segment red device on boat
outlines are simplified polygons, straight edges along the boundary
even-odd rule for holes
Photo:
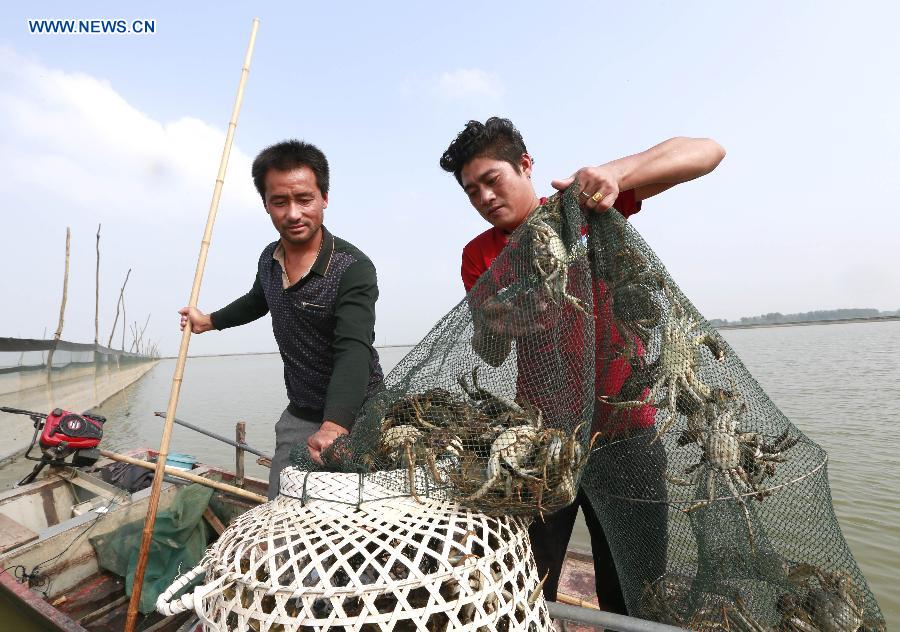
[[[45,465],[62,465],[67,457],[74,454],[71,465],[77,467],[94,464],[100,457],[97,447],[102,439],[105,417],[92,413],[74,413],[57,407],[48,414],[7,407],[0,407],[0,411],[30,416],[34,423],[35,431],[30,445],[25,455],[26,459],[38,461],[33,471],[18,483],[22,485],[32,482]],[[42,453],[40,457],[30,456],[35,443],[39,444]]]
[[[88,413],[79,414],[56,408],[46,417],[40,437],[40,445],[43,450],[55,448],[65,443],[68,449],[75,450],[95,448],[99,444],[103,434],[103,426],[106,418]]]

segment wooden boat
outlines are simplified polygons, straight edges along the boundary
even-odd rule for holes
[[[88,472],[67,467],[50,468],[45,475],[34,482],[0,494],[0,569],[0,597],[11,603],[24,619],[37,623],[35,629],[71,632],[110,632],[123,630],[128,604],[124,579],[101,568],[88,538],[112,532],[121,526],[145,519],[150,488],[130,494],[102,479],[103,470],[114,466],[116,461],[101,459]],[[551,615],[559,621],[560,628],[572,632],[586,632],[592,630],[654,631],[675,630],[670,627],[599,611],[594,593],[593,560],[588,552],[572,548],[568,552],[560,584],[559,602],[551,605]],[[201,628],[194,614],[189,612],[167,618],[155,613],[140,617],[137,629],[143,632],[200,632]],[[199,464],[190,472],[212,480],[235,485],[235,473],[213,466]],[[236,516],[254,506],[255,502],[216,491],[214,497]],[[160,512],[167,507],[184,481],[166,478],[160,497]],[[245,476],[241,488],[265,496],[268,482]],[[134,458],[150,461],[155,460],[156,451],[138,448],[125,454]],[[207,511],[213,539],[225,526]]]
[[[123,525],[143,520],[147,511],[149,488],[131,494],[103,480],[103,470],[114,466],[116,461],[101,459],[89,472],[63,466],[49,469],[46,475],[31,483],[0,494],[0,569],[0,594],[27,619],[37,622],[39,629],[70,632],[122,631],[128,604],[123,579],[100,568],[96,554],[87,538],[111,532]],[[187,613],[167,619],[154,613],[140,618],[138,629],[147,632],[174,632],[186,625],[185,632],[196,627]],[[234,485],[235,474],[216,467],[202,464],[190,472],[209,479]],[[214,496],[236,515],[250,509],[255,503],[216,491]],[[162,488],[159,509],[164,511],[183,482],[167,477]],[[245,476],[242,488],[265,496],[268,482]],[[154,460],[155,451],[139,449],[125,453],[138,459]],[[210,512],[204,516],[211,522],[213,536],[224,527]]]

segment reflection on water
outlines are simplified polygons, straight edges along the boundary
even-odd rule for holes
[[[829,471],[835,508],[847,540],[882,607],[890,629],[900,622],[900,595],[892,582],[900,561],[897,545],[900,540],[900,474],[895,467],[900,443],[895,426],[900,416],[900,322],[850,324],[737,330],[722,332],[748,368],[788,418],[829,453]],[[274,425],[286,403],[281,360],[277,354],[195,358],[187,363],[177,417],[232,437],[236,421],[247,421],[247,443],[270,454],[274,446]],[[136,384],[109,400],[99,411],[109,418],[105,446],[112,450],[159,445],[163,422],[152,413],[166,408],[175,361],[163,361]],[[234,449],[176,425],[170,450],[188,453],[215,464],[233,468]],[[383,368],[390,370],[409,348],[379,349]],[[248,458],[248,475],[266,477],[266,470]],[[573,544],[588,546],[583,526],[573,534]]]

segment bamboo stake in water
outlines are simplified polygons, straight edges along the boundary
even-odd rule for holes
[[[134,631],[147,561],[158,505],[165,463],[167,459],[168,452],[191,334],[191,327],[189,322],[184,328],[171,389],[164,428],[143,531],[141,545],[133,580],[132,593],[127,614],[125,628],[126,632]],[[259,24],[258,18],[254,18],[250,38],[243,65],[237,93],[227,132],[225,143],[200,249],[195,275],[188,305],[193,308],[197,305],[205,265],[234,135]]]
[[[140,331],[137,344],[137,353],[141,354],[141,347],[143,339],[144,333],[149,323],[150,318],[152,313],[147,315],[148,316],[143,327]]]
[[[116,314],[111,332],[109,338],[108,342],[107,347],[111,349],[112,347],[112,340],[115,332],[120,310],[120,306],[123,302],[123,296],[125,288],[130,275],[131,269],[129,268],[126,275],[124,283],[120,290],[120,294],[119,299],[117,303],[117,309]]]
[[[49,377],[52,368],[52,360],[64,326],[64,317],[67,300],[67,291],[69,272],[70,250],[70,241],[71,231],[67,226],[66,235],[65,268],[63,284],[63,292],[57,329],[54,336],[54,340],[48,354],[47,363],[47,373]]]
[[[96,236],[96,264],[95,287],[95,337],[94,342],[95,346],[99,344],[99,289],[100,267],[100,250],[99,246],[100,240],[100,232],[102,224],[98,224],[98,230]]]

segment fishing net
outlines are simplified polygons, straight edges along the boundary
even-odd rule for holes
[[[454,499],[489,515],[531,515],[563,508],[574,499],[581,469],[586,460],[595,395],[593,292],[581,211],[571,196],[556,196],[539,208],[510,237],[509,244],[468,295],[398,364],[385,382],[386,388],[368,401],[348,437],[325,455],[332,467],[346,471],[373,472],[398,469],[407,474],[385,484],[398,493],[419,496],[450,487]],[[292,456],[296,466],[310,467],[307,451],[299,445]]]
[[[173,499],[171,505],[157,516],[139,604],[139,612],[146,613],[154,611],[157,598],[184,568],[190,568],[202,558],[208,541],[208,529],[203,519],[203,512],[207,507],[213,491],[209,488],[194,484],[182,488]],[[144,525],[143,521],[136,521],[122,526],[109,533],[90,538],[90,542],[96,552],[99,566],[125,578],[126,582],[126,594],[130,596],[137,563]]]
[[[360,490],[376,483],[386,496],[444,497],[489,515],[543,515],[571,503],[581,484],[607,535],[630,614],[696,629],[876,630],[885,627],[882,615],[843,538],[831,504],[825,452],[793,426],[766,395],[729,346],[690,303],[637,232],[615,211],[584,215],[576,203],[577,188],[571,188],[536,209],[510,237],[508,245],[474,287],[385,378],[385,389],[366,403],[351,432],[323,455],[330,469],[358,473]],[[304,446],[297,446],[291,458],[300,468],[313,469]]]

